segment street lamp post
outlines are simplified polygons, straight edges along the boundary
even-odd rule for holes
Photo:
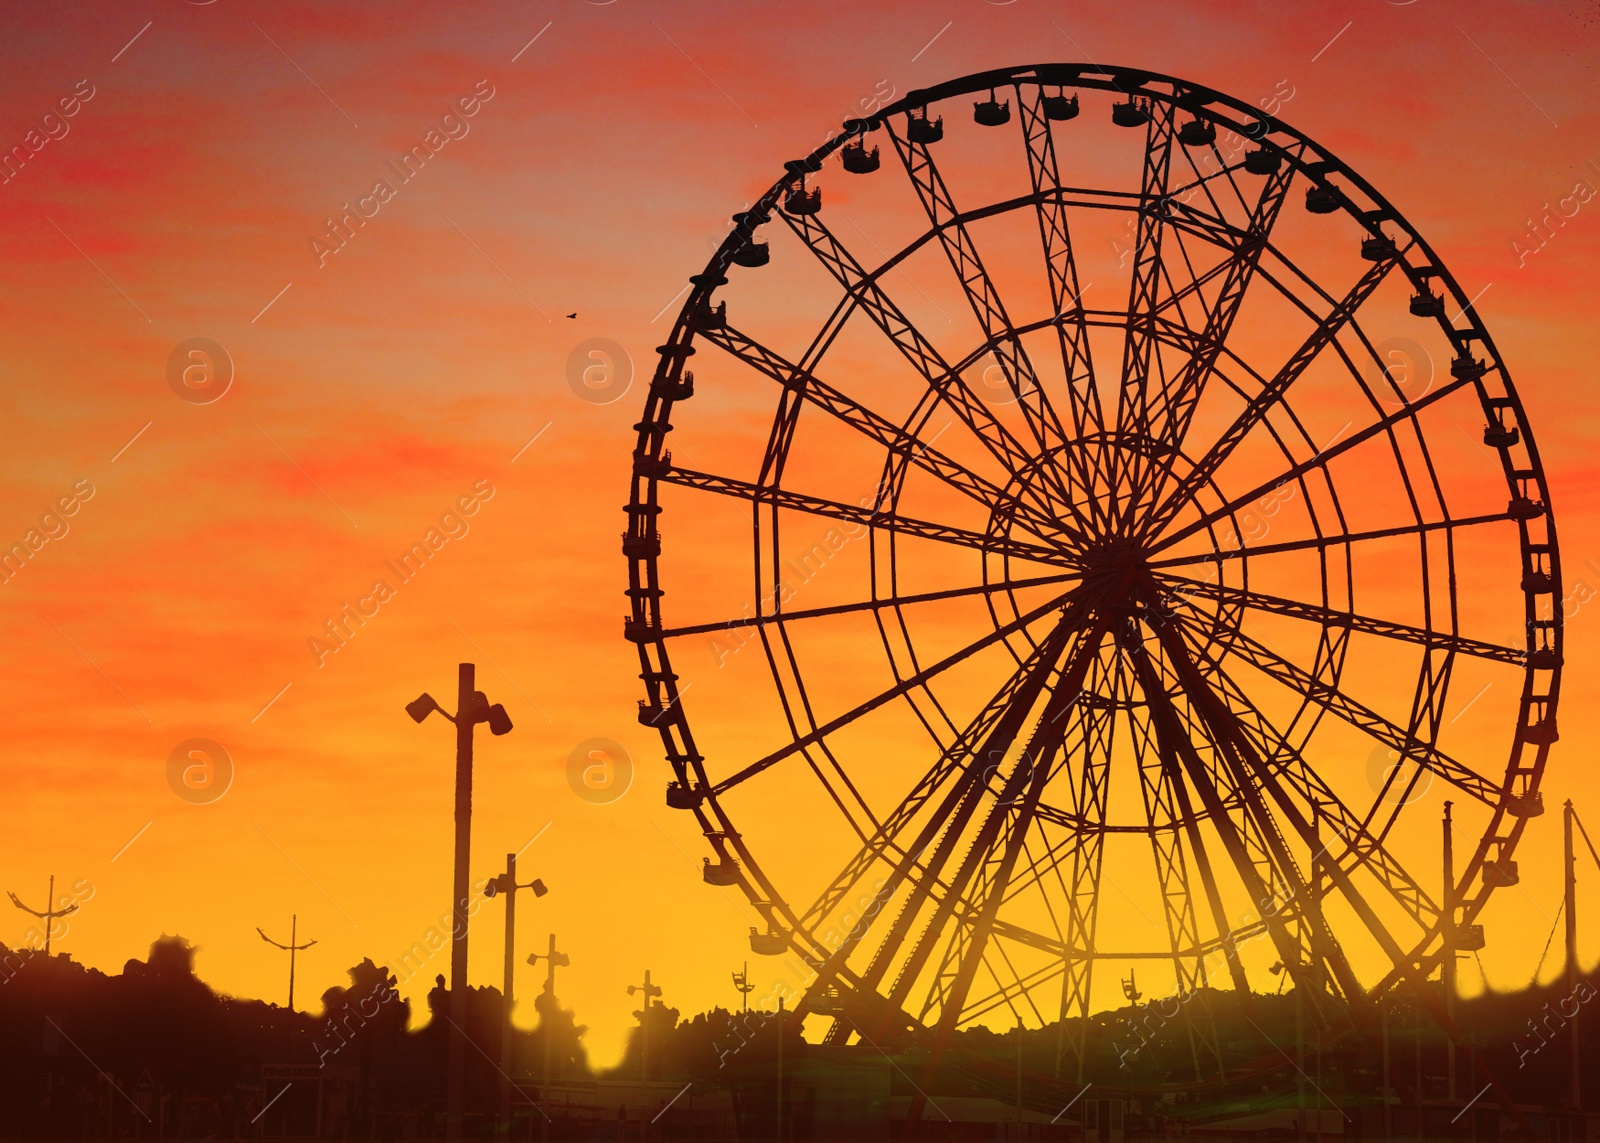
[[[648,1083],[648,1021],[652,998],[662,995],[662,989],[652,983],[650,970],[646,969],[643,985],[627,985],[627,991],[630,996],[638,992],[643,993],[643,1009],[637,1013],[641,1021],[641,1077],[644,1082]]]
[[[742,999],[742,1012],[748,1012],[748,995],[754,991],[755,986],[748,981],[748,962],[744,962],[743,971],[732,974],[733,984],[737,991],[741,993]]]
[[[777,1027],[777,1062],[778,1084],[777,1131],[778,1143],[783,1143],[785,1135],[785,1123],[787,1109],[784,1070],[784,1042],[786,1025],[785,1008],[785,997],[780,994],[778,998]]]
[[[548,1105],[550,1100],[549,1091],[552,1078],[552,1058],[554,1031],[553,1016],[556,1010],[555,976],[557,968],[570,966],[570,958],[568,954],[557,950],[556,934],[550,933],[547,954],[530,954],[526,961],[531,965],[536,965],[541,958],[547,962],[547,975],[545,989],[547,1004],[545,1012],[541,1014],[541,1033],[543,1061],[541,1091],[541,1100]],[[541,1139],[548,1139],[550,1120],[547,1112],[541,1127]]]
[[[516,853],[507,853],[505,872],[490,880],[485,888],[485,897],[504,896],[506,905],[505,926],[505,949],[503,995],[503,1021],[500,1071],[501,1072],[499,1108],[506,1139],[510,1138],[511,1124],[510,1099],[513,1025],[512,1016],[514,977],[515,893],[516,889],[532,889],[536,898],[545,895],[548,891],[542,880],[536,879],[526,884],[516,884]]]
[[[274,941],[258,926],[257,931],[264,941],[290,953],[288,1008],[290,1012],[294,1011],[293,996],[294,998],[295,959],[297,951],[306,949],[316,944],[316,940],[309,941],[304,944],[297,944],[297,915],[292,915],[291,928],[291,940],[287,945]]]
[[[406,711],[418,724],[435,711],[456,724],[455,830],[452,914],[453,913],[447,1077],[447,1139],[458,1142],[463,1136],[467,999],[467,958],[471,801],[473,746],[473,728],[485,721],[494,735],[503,735],[513,728],[510,720],[501,704],[490,705],[485,695],[475,689],[475,666],[470,663],[461,663],[458,674],[458,702],[456,715],[447,714],[426,692],[407,705]]]
[[[50,954],[51,931],[55,919],[68,916],[77,911],[78,907],[77,903],[72,903],[61,909],[56,909],[53,887],[54,883],[54,874],[49,877],[49,893],[46,910],[42,911],[35,910],[25,905],[15,892],[8,892],[11,901],[16,907],[45,921],[44,955],[48,958]]]

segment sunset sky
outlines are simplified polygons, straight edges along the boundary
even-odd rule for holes
[[[55,532],[0,589],[5,624],[0,886],[40,905],[50,875],[82,904],[55,948],[111,973],[167,932],[195,942],[198,973],[220,991],[282,1001],[286,965],[254,930],[320,942],[300,959],[296,1004],[308,1008],[360,958],[396,959],[449,909],[453,735],[442,719],[414,725],[402,707],[424,690],[453,708],[457,662],[476,661],[480,686],[516,723],[509,737],[478,736],[473,880],[494,875],[510,850],[551,893],[519,900],[519,946],[542,951],[551,930],[573,961],[559,982],[600,1064],[618,1058],[645,969],[685,1015],[739,1000],[728,979],[747,960],[761,997],[779,965],[750,957],[743,896],[700,884],[704,841],[688,816],[666,809],[660,739],[635,721],[639,662],[622,634],[627,567],[618,549],[638,410],[683,291],[742,208],[867,101],[998,66],[1055,61],[1136,64],[1256,101],[1277,92],[1283,118],[1351,163],[1426,236],[1476,303],[1516,381],[1548,473],[1568,584],[1600,588],[1600,419],[1595,401],[1600,199],[1575,207],[1574,184],[1600,188],[1600,26],[1594,5],[1514,3],[1110,3],[732,4],[629,1],[456,5],[103,2],[8,10],[0,43],[0,148],[30,155],[0,185],[1,545]],[[1544,780],[1547,807],[1519,850],[1524,882],[1490,904],[1483,964],[1493,987],[1527,984],[1559,900],[1560,802],[1570,796],[1600,829],[1600,786],[1588,762],[1600,725],[1600,596],[1569,602],[1560,741]],[[705,651],[678,670],[706,682],[708,731],[756,755],[779,744],[764,670]],[[610,803],[581,798],[567,775],[573,749],[593,738],[618,742],[631,760],[632,786]],[[185,800],[168,781],[173,748],[197,736],[222,744],[234,770],[225,795]],[[568,381],[569,357],[594,337],[618,343],[632,361],[632,386],[586,401]],[[169,384],[169,358],[195,337],[223,347],[235,374],[221,396]],[[695,595],[699,565],[721,558],[709,544],[663,555],[703,621],[738,615],[750,591]],[[772,399],[716,406],[731,457],[764,439]],[[503,911],[494,901],[473,925],[472,981],[499,985]],[[325,627],[384,580],[392,590],[337,651]],[[804,821],[767,806],[781,865],[805,862]],[[1600,870],[1580,870],[1584,946],[1600,957]],[[748,527],[709,517],[676,525],[683,535],[722,529],[747,559]],[[518,1023],[529,1027],[542,970],[520,966]],[[434,548],[423,572],[404,582],[387,565],[419,543]],[[448,955],[401,988],[417,1009]],[[22,944],[29,918],[8,910],[0,941]],[[827,312],[803,293],[798,328],[817,329]],[[1437,808],[1418,807],[1419,837],[1437,838]],[[1570,218],[1530,229],[1564,198]],[[432,136],[427,163],[396,166]],[[692,363],[713,387],[713,357]]]

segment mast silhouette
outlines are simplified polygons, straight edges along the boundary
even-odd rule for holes
[[[15,892],[8,891],[8,895],[15,906],[45,921],[44,955],[49,958],[50,950],[51,933],[54,919],[68,916],[76,912],[79,906],[74,902],[62,909],[55,909],[54,886],[54,874],[49,877],[49,892],[46,910],[41,912],[25,905]]]
[[[295,960],[297,952],[316,945],[316,940],[309,941],[304,944],[297,944],[297,915],[292,915],[291,926],[291,939],[287,945],[271,939],[258,925],[257,931],[264,941],[290,953],[289,985],[288,994],[288,1010],[294,1011]]]

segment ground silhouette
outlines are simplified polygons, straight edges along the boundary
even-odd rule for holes
[[[449,994],[440,976],[426,998],[427,1020],[412,1030],[412,1011],[390,969],[367,958],[348,970],[348,983],[325,990],[317,1014],[216,993],[195,974],[196,949],[180,936],[163,936],[114,976],[79,964],[67,954],[0,948],[0,1138],[221,1137],[320,1133],[329,1137],[424,1138],[442,1135]],[[1151,1000],[1090,1018],[1010,1034],[979,1027],[960,1031],[932,1095],[1014,1103],[1021,1069],[1023,1108],[1049,1116],[1086,1082],[1125,1102],[1128,1123],[1153,1132],[1296,1103],[1306,1084],[1297,1081],[1295,994],[1254,996],[1247,1015],[1230,993],[1206,992]],[[674,1007],[650,1008],[648,1081],[726,1094],[730,1131],[745,1139],[776,1136],[778,1058],[784,1058],[785,1137],[822,1139],[830,1090],[870,1070],[882,1078],[876,1106],[910,1094],[916,1056],[900,1048],[829,1050],[807,1045],[792,1014],[716,1009],[686,1018]],[[1457,1002],[1457,1015],[1480,1055],[1521,1103],[1559,1107],[1565,1095],[1572,1016],[1597,994],[1593,977]],[[1414,1001],[1389,1007],[1390,1070],[1384,1083],[1376,1021],[1362,1031],[1306,1041],[1304,1067],[1342,1111],[1372,1119],[1386,1085],[1394,1097],[1391,1113],[1408,1126],[1418,1105],[1443,1099],[1447,1056],[1443,1037]],[[515,1031],[510,1066],[521,1138],[538,1125],[536,1100],[589,1100],[599,1116],[614,1116],[615,1092],[645,1080],[644,1042],[637,1027],[617,1068],[592,1070],[583,1046],[584,1026],[547,991],[533,1001],[539,1020],[535,1031]],[[467,1004],[469,1134],[493,1135],[500,1079],[501,996],[497,988],[471,988]],[[1600,1018],[1581,1020],[1587,1088],[1600,1078]],[[569,1118],[560,1121],[555,1138],[586,1138]],[[642,1087],[645,1108],[667,1106],[666,1095]],[[1463,1052],[1460,1087],[1479,1088]],[[543,1093],[548,1033],[550,1072],[556,1097]],[[1073,1047],[1082,1032],[1082,1067]]]

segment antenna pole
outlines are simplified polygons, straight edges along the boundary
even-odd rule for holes
[[[57,910],[54,895],[54,874],[49,877],[48,897],[45,911],[35,910],[25,905],[14,892],[7,893],[13,904],[20,909],[44,920],[44,954],[47,959],[50,955],[50,944],[54,920],[71,915],[77,911],[78,906],[75,902]]]
[[[273,940],[258,926],[257,931],[263,940],[275,947],[290,952],[288,1007],[289,1012],[294,1012],[295,959],[297,952],[313,946],[317,943],[314,939],[303,944],[297,943],[297,915],[292,915],[291,926],[291,940],[287,945]]]
[[[297,923],[297,914],[292,914],[291,927],[289,983],[288,1002],[288,1007],[291,1013],[294,1009],[294,990],[296,959]]]

